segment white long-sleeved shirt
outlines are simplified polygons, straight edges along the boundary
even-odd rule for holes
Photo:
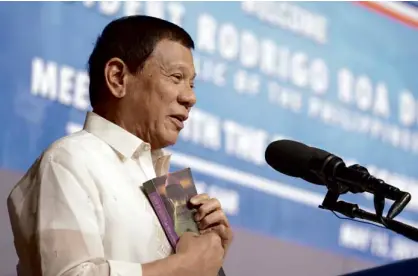
[[[160,224],[150,204],[140,188],[145,181],[168,172],[170,155],[165,155],[161,150],[151,152],[149,145],[132,134],[92,112],[88,112],[83,130],[59,140],[52,144],[35,162],[9,195],[8,206],[15,243],[15,247],[19,258],[17,268],[19,276],[142,276],[142,264],[170,256],[172,250]]]

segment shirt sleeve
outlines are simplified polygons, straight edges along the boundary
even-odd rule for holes
[[[59,150],[59,154],[47,156],[41,164],[38,176],[39,190],[37,212],[38,221],[37,226],[37,244],[39,252],[41,267],[43,276],[142,276],[142,264],[126,262],[118,260],[107,260],[104,251],[102,240],[104,229],[104,219],[99,193],[87,168],[79,158],[75,158],[68,152]]]

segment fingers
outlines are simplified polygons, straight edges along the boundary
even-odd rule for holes
[[[203,234],[216,233],[221,239],[222,240],[226,240],[230,239],[231,236],[229,232],[230,232],[228,228],[224,225],[220,224],[210,228],[204,229],[206,230],[201,230],[200,233]]]
[[[215,242],[221,242],[221,238],[220,235],[215,232],[210,232],[210,231],[206,233],[205,232],[205,236],[209,236],[212,241]]]
[[[211,226],[221,224],[225,226],[225,227],[229,227],[229,223],[227,218],[225,214],[222,210],[217,210],[205,216],[199,221],[197,223],[200,230],[202,230],[206,229]]]
[[[203,236],[210,235],[217,235],[220,240],[222,247],[224,250],[224,257],[227,252],[230,244],[231,244],[233,237],[231,229],[221,224],[201,231],[201,235]]]
[[[200,194],[198,195],[197,195],[191,198],[190,201],[193,205],[197,206],[202,204],[206,201],[210,199],[209,195],[205,194]]]
[[[195,220],[199,222],[201,220],[205,217],[214,212],[218,210],[221,210],[221,204],[218,199],[213,198],[209,198],[201,201],[202,202],[200,206],[197,210],[197,212],[195,216]]]
[[[226,250],[229,246],[232,240],[232,231],[230,227],[229,222],[226,215],[222,209],[221,204],[218,199],[214,198],[210,198],[207,194],[201,194],[193,197],[189,202],[197,207],[197,211],[195,215],[195,219],[198,225],[201,234],[206,234],[217,235],[221,240],[223,248]]]

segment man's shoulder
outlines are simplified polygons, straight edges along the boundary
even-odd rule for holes
[[[8,204],[9,208],[16,208],[17,205],[21,205],[22,199],[31,194],[29,191],[34,192],[37,190],[32,188],[36,185],[42,177],[43,172],[53,163],[60,163],[66,166],[70,163],[78,163],[73,161],[76,160],[81,161],[83,153],[82,149],[87,141],[91,138],[89,133],[83,130],[77,132],[61,138],[55,141],[47,147],[37,159],[33,163],[27,171],[13,188],[8,197]]]
[[[74,133],[63,137],[55,141],[48,146],[31,166],[30,170],[42,171],[51,165],[58,165],[70,168],[86,168],[93,163],[110,149],[108,145],[94,135],[85,130],[81,130]]]
[[[84,130],[79,131],[63,137],[55,141],[44,150],[32,164],[15,186],[12,192],[18,187],[26,190],[31,184],[29,183],[34,183],[40,179],[45,171],[52,166],[56,166],[56,165],[65,167],[71,171],[78,170],[82,170],[86,168],[86,156],[90,155],[97,150],[97,145],[100,145],[100,141],[95,136]]]
[[[78,157],[82,158],[86,153],[97,141],[94,136],[85,130],[82,130],[63,137],[55,141],[46,148],[43,152],[39,158],[39,160],[44,160],[46,159],[58,161],[62,155],[66,158],[71,157]]]

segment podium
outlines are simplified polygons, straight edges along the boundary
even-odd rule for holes
[[[414,258],[393,263],[377,267],[356,272],[348,274],[340,275],[343,276],[399,276],[407,276],[418,275],[418,258]]]

